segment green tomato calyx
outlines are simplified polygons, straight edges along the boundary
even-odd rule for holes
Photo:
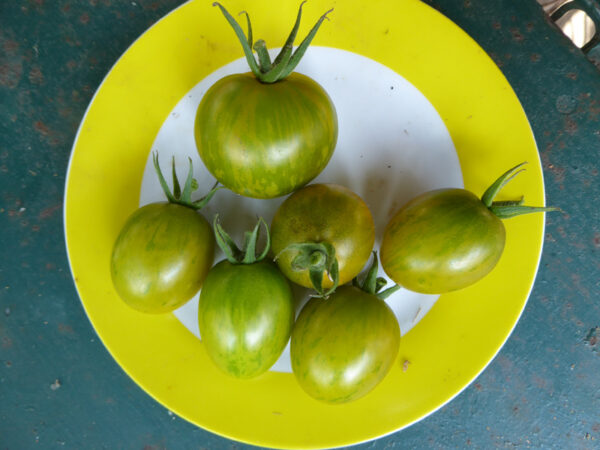
[[[356,276],[352,281],[352,285],[366,292],[375,295],[383,301],[402,287],[397,284],[383,291],[380,290],[387,284],[387,280],[381,277],[377,277],[378,269],[378,263],[377,252],[373,250],[373,261],[365,277],[362,282]]]
[[[273,83],[281,80],[288,76],[295,68],[303,56],[323,21],[333,9],[331,9],[322,15],[299,46],[293,52],[293,43],[299,28],[304,0],[300,5],[296,21],[292,30],[280,52],[272,62],[264,40],[260,39],[253,43],[253,37],[250,19],[248,14],[245,10],[240,13],[245,15],[248,29],[248,36],[246,36],[239,24],[220,3],[214,1],[213,6],[218,6],[227,20],[234,30],[243,48],[245,56],[247,60],[251,70],[258,80],[264,83]],[[258,57],[258,63],[252,51],[255,50]]]
[[[225,231],[219,223],[218,215],[215,215],[213,225],[216,241],[225,254],[227,260],[233,264],[251,264],[259,262],[265,258],[270,248],[270,235],[269,228],[261,216],[258,221],[253,230],[245,232],[243,245],[241,249],[237,246],[231,237]],[[257,255],[257,245],[261,223],[266,231],[266,242],[265,247],[261,253]]]
[[[494,201],[495,197],[504,186],[521,172],[526,170],[521,167],[528,163],[523,162],[505,172],[485,191],[481,199],[487,208],[498,217],[501,219],[511,218],[519,215],[538,212],[560,211],[559,207],[537,207],[524,205],[524,197],[522,196],[519,200],[499,201]]]
[[[161,186],[169,202],[188,207],[195,210],[200,210],[207,204],[218,190],[224,187],[218,185],[218,180],[206,195],[197,201],[192,201],[191,196],[192,192],[198,189],[198,183],[193,177],[193,168],[191,158],[188,158],[189,162],[189,169],[185,185],[182,192],[175,170],[175,159],[173,155],[172,160],[173,191],[171,191],[162,173],[158,160],[158,152],[154,152],[153,157],[154,167],[158,177]]]
[[[276,261],[280,255],[287,251],[296,251],[297,253],[291,263],[291,267],[293,271],[299,272],[307,270],[313,287],[317,293],[316,297],[327,298],[335,291],[339,283],[339,267],[337,259],[335,255],[335,248],[330,244],[326,242],[317,243],[311,242],[290,244],[279,253],[275,258]],[[332,285],[329,289],[325,290],[322,285],[323,278],[325,273],[332,282]]]

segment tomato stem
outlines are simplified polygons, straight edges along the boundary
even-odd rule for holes
[[[284,45],[275,59],[272,64],[264,40],[259,40],[253,43],[252,30],[249,16],[244,10],[239,14],[245,14],[247,22],[248,36],[245,35],[244,32],[239,24],[220,3],[214,1],[213,6],[218,6],[228,22],[233,29],[241,44],[248,63],[251,70],[258,80],[264,83],[273,83],[281,80],[288,76],[295,68],[305,53],[317,32],[321,24],[333,9],[329,10],[322,15],[299,46],[293,52],[293,44],[299,28],[304,0],[300,5],[295,23]],[[258,63],[254,55],[253,50],[256,51],[258,58]]]
[[[248,41],[248,46],[251,47],[253,46],[253,37],[251,23],[249,15],[246,11],[242,11],[238,14],[240,15],[244,14],[246,17],[247,26],[248,32],[247,43]],[[214,7],[214,2],[213,5]]]
[[[252,52],[252,35],[249,15],[244,12],[246,15],[248,27],[248,37],[246,37],[242,29],[237,22],[220,3],[214,1],[213,6],[218,6],[227,20],[234,30],[241,44],[245,54],[245,56],[252,72],[258,77],[257,73],[261,72]]]
[[[326,262],[327,257],[325,256],[323,252],[318,251],[314,251],[310,256],[310,265],[312,266],[316,266],[320,267],[324,265]]]
[[[504,186],[520,173],[526,170],[520,168],[527,163],[523,162],[505,172],[485,191],[481,199],[482,201],[489,210],[501,219],[511,218],[520,215],[539,212],[560,211],[560,208],[554,207],[537,207],[524,205],[524,199],[523,195],[519,200],[499,201],[494,201],[495,197]]]
[[[517,200],[497,201],[493,201],[491,207],[498,206],[512,206],[523,205],[524,203],[524,196],[521,196],[521,198]]]
[[[273,260],[277,260],[284,252],[291,251],[297,251],[296,256],[292,259],[291,266],[293,271],[308,271],[309,277],[314,288],[317,293],[317,297],[326,298],[330,295],[337,289],[339,282],[339,267],[337,259],[335,255],[335,248],[330,244],[326,242],[317,243],[313,242],[290,244],[279,253]],[[325,273],[332,282],[332,286],[328,290],[324,290],[322,283]]]
[[[373,250],[373,261],[364,280],[362,285],[362,289],[367,292],[372,294],[376,294],[378,285],[379,283],[381,286],[381,282],[377,283],[378,264],[377,253]],[[384,285],[386,284],[385,280],[381,279]]]
[[[245,234],[242,249],[238,247],[228,233],[222,227],[219,222],[218,213],[213,220],[213,227],[217,244],[223,251],[228,261],[233,264],[251,264],[259,262],[265,258],[270,248],[270,234],[268,226],[262,217],[258,219],[257,223],[252,231],[247,231]],[[260,225],[262,224],[266,231],[266,240],[265,247],[259,255],[256,254],[257,244],[260,232]]]
[[[173,154],[172,159],[172,170],[173,190],[173,195],[175,198],[179,198],[181,194],[180,186],[178,180],[175,169],[175,157]]]
[[[370,294],[372,294],[383,300],[402,288],[398,285],[397,284],[383,291],[379,291],[387,284],[387,280],[381,277],[377,277],[378,269],[379,269],[378,264],[377,252],[373,250],[373,261],[368,270],[367,274],[362,282],[356,276],[352,281],[352,285]]]
[[[327,11],[321,16],[305,38],[297,48],[292,57],[290,61],[282,75],[280,79],[284,78],[290,74],[298,64],[304,55],[312,40],[316,34],[320,26],[325,19],[328,19],[327,15],[334,10],[332,8]],[[302,2],[298,16],[298,25],[299,23],[301,10],[303,2]]]
[[[504,206],[490,207],[490,209],[495,215],[501,219],[506,219],[529,213],[545,212],[556,211],[561,211],[561,209],[557,207],[541,207],[527,206]]]
[[[395,285],[383,291],[377,293],[376,296],[382,300],[384,300],[402,288],[403,287],[395,283]]]
[[[487,208],[491,207],[493,201],[495,197],[502,188],[513,178],[525,169],[518,170],[527,162],[523,162],[512,168],[507,171],[498,178],[484,193],[481,199]]]
[[[254,43],[253,48],[256,52],[259,59],[259,64],[261,72],[265,73],[271,70],[272,64],[269,53],[268,53],[265,41],[261,39]]]
[[[164,193],[170,203],[178,204],[196,210],[202,209],[212,198],[217,191],[223,188],[217,181],[206,195],[197,201],[191,201],[191,195],[198,187],[198,183],[193,177],[193,168],[191,158],[188,158],[189,162],[189,169],[187,179],[182,193],[175,169],[175,159],[173,155],[172,160],[173,193],[171,192],[160,168],[158,157],[158,152],[153,152],[153,162],[156,173]]]

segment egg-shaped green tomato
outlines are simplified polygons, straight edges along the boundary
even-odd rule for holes
[[[138,209],[130,216],[120,232],[113,247],[110,267],[113,284],[119,296],[126,304],[139,311],[149,313],[162,313],[172,311],[186,302],[197,293],[212,264],[214,253],[214,238],[209,224],[197,211],[207,203],[218,188],[214,188],[209,194],[199,201],[193,202],[191,196],[193,185],[191,160],[189,175],[182,194],[173,168],[174,193],[171,193],[160,171],[157,154],[154,154],[154,165],[169,202],[152,203]]]
[[[291,281],[305,287],[313,287],[321,294],[325,294],[323,287],[334,290],[338,283],[341,285],[351,280],[360,273],[369,257],[374,245],[375,233],[373,218],[365,202],[356,194],[344,186],[333,184],[313,184],[304,187],[294,193],[283,202],[276,212],[271,224],[272,251],[281,270]]]
[[[195,138],[198,151],[206,167],[224,186],[241,195],[256,198],[273,198],[290,193],[316,177],[325,167],[333,154],[338,134],[337,117],[334,105],[326,92],[317,82],[302,74],[292,73],[327,13],[320,18],[307,37],[293,53],[292,48],[301,17],[301,7],[294,27],[279,56],[271,63],[264,41],[259,40],[252,44],[250,22],[248,18],[249,39],[245,37],[239,25],[222,6],[216,3],[234,29],[242,45],[252,72],[226,76],[212,85],[204,95],[198,108],[195,121]],[[258,63],[252,52],[252,46],[258,55]]]
[[[398,288],[392,288],[379,294],[377,292],[385,282],[381,279],[375,279],[377,268],[375,254],[373,266],[362,286],[354,285],[341,286],[326,299],[320,298],[312,298],[301,311],[293,330],[291,338],[291,361],[293,372],[302,389],[316,399],[329,403],[343,403],[355,400],[369,393],[382,381],[392,366],[397,355],[400,341],[400,331],[398,323],[392,311],[382,298]]]
[[[268,238],[266,249],[258,257],[255,253],[259,222],[252,233],[247,233],[244,249],[239,250],[223,230],[215,218],[215,234],[220,247],[224,250],[227,257],[211,269],[203,285],[200,296],[198,316],[201,339],[210,358],[222,371],[234,377],[244,379],[256,377],[269,369],[281,355],[289,339],[294,319],[294,302],[290,284],[271,260],[264,259],[268,251]]]
[[[430,294],[439,294],[464,288],[478,281],[493,269],[501,257],[505,243],[505,229],[501,220],[527,213],[557,210],[553,208],[524,206],[523,199],[515,201],[493,201],[494,197],[507,182],[520,172],[521,164],[506,172],[491,185],[480,199],[471,192],[464,189],[440,189],[424,193],[410,201],[397,212],[386,226],[381,246],[381,263],[388,276],[398,284],[412,291]]]

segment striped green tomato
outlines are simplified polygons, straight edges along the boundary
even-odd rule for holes
[[[201,338],[210,357],[219,368],[228,374],[237,378],[252,378],[268,370],[281,355],[289,339],[294,318],[294,307],[292,290],[287,280],[272,261],[266,260],[249,264],[234,264],[224,259],[212,268],[204,282],[199,301],[199,325]]]
[[[493,269],[501,257],[505,244],[505,228],[501,220],[524,214],[559,210],[554,207],[523,206],[524,199],[501,201],[494,201],[495,196],[512,178],[523,171],[523,163],[510,169],[499,177],[484,193],[481,198],[466,189],[449,188],[430,191],[416,197],[401,208],[392,218],[386,227],[381,246],[381,263],[388,276],[396,283],[413,291],[430,294],[439,294],[464,288],[478,281]]]
[[[355,286],[346,285],[338,288],[328,299],[318,298],[311,299],[300,313],[291,336],[291,363],[294,374],[301,387],[310,395],[319,400],[330,403],[343,403],[358,399],[371,391],[383,379],[390,369],[397,355],[400,341],[400,331],[398,323],[392,311],[386,303],[374,294],[366,292]]]
[[[443,189],[428,192],[414,199],[398,211],[386,227],[381,246],[381,263],[386,273],[397,283],[410,290],[423,293],[438,294],[463,288],[475,282],[491,271],[501,256],[505,242],[505,230],[501,220],[488,209],[477,196],[464,189]]]
[[[270,84],[260,82],[252,73],[228,75],[216,82],[205,94],[198,108],[195,123],[195,136],[197,148],[201,158],[208,169],[219,182],[236,193],[253,198],[273,198],[287,194],[304,185],[314,178],[325,168],[333,153],[338,133],[336,112],[333,103],[323,88],[309,77],[294,72],[284,79]]]
[[[177,204],[163,202],[146,205],[134,212],[127,221],[115,242],[111,259],[111,272],[113,283],[118,294],[128,305],[139,311],[149,313],[162,313],[172,311],[185,303],[197,293],[212,264],[214,252],[214,240],[209,223],[199,214],[191,208]]]
[[[276,212],[271,225],[272,243],[272,252],[277,258],[277,263],[284,274],[293,282],[305,287],[315,287],[308,268],[301,269],[297,264],[300,251],[293,246],[300,244],[326,244],[333,248],[338,267],[340,285],[352,280],[362,269],[369,258],[374,245],[375,235],[374,221],[366,203],[356,194],[344,186],[333,184],[311,184],[297,191],[286,199]],[[334,283],[327,273],[322,273],[322,285],[327,288],[334,287]],[[316,250],[309,259],[321,256]]]
[[[173,192],[168,186],[159,166],[158,154],[154,153],[153,158],[155,170],[168,202],[159,202],[146,205],[133,212],[121,230],[113,247],[110,267],[113,284],[118,294],[126,304],[139,311],[149,313],[162,313],[169,312],[181,306],[197,293],[212,264],[215,241],[209,224],[197,211],[203,208],[219,188],[215,186],[205,197],[196,201],[191,201],[191,195],[194,189],[192,164],[190,159],[189,173],[182,191],[175,172],[175,160],[172,164]]]

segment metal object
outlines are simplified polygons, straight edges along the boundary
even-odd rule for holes
[[[560,0],[538,0],[550,17],[573,42],[581,49],[584,54],[587,54],[600,43],[600,5],[597,0],[572,0],[568,1]]]

